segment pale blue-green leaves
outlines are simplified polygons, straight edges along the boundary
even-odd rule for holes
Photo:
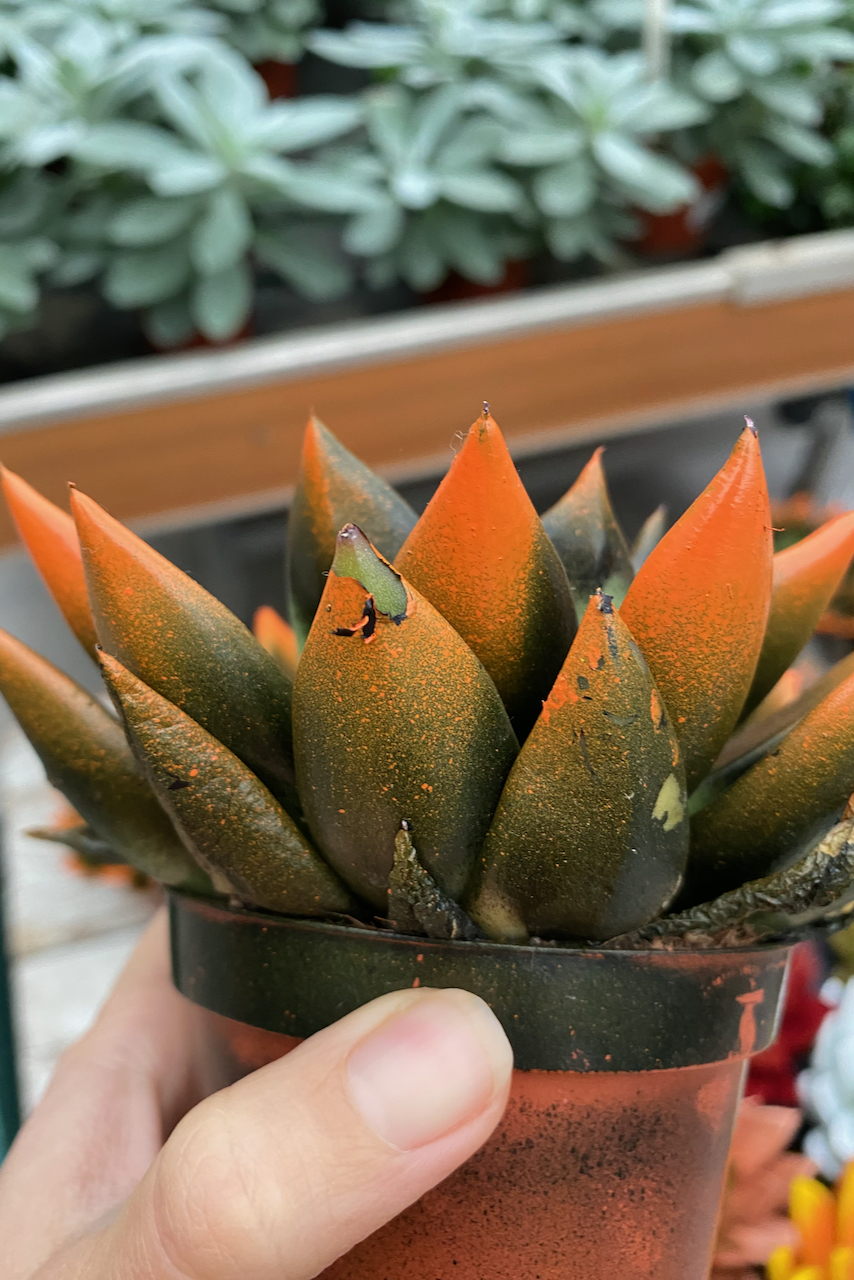
[[[12,329],[23,327],[32,321],[39,303],[40,292],[39,277],[56,263],[58,252],[56,245],[46,232],[50,219],[52,197],[51,184],[47,176],[36,173],[18,172],[0,182],[0,338]]]
[[[144,309],[149,331],[159,344],[183,341],[196,329],[213,340],[230,337],[244,326],[251,308],[255,257],[311,297],[330,297],[350,281],[340,256],[324,270],[314,252],[314,267],[300,255],[303,225],[308,209],[350,214],[368,206],[365,181],[339,181],[315,156],[319,147],[353,130],[362,118],[359,98],[319,95],[296,102],[270,101],[264,83],[243,57],[215,37],[229,25],[226,18],[187,0],[56,0],[24,6],[16,0],[0,0],[0,20],[8,13],[10,26],[0,25],[0,41],[7,37],[14,73],[0,79],[0,160],[34,169],[62,160],[61,198],[55,222],[63,241],[58,258],[43,238],[5,253],[0,269],[0,315],[7,307],[30,312],[37,298],[36,272],[49,269],[52,283],[69,286],[98,276],[106,298],[116,307]],[[289,23],[298,6],[274,0],[226,0],[231,12],[265,21]]]
[[[854,59],[854,32],[833,24],[851,14],[846,0],[691,0],[675,3],[667,14],[672,44],[674,78],[715,107],[704,130],[695,137],[701,148],[716,155],[761,201],[782,208],[795,197],[791,173],[796,164],[823,166],[832,162],[833,148],[817,130],[823,119],[827,89],[826,74],[832,63]],[[644,8],[642,0],[594,0],[594,9],[601,20],[616,30],[641,30]]]
[[[316,31],[308,40],[308,47],[323,57],[347,66],[395,70],[399,81],[419,90],[442,84],[458,84],[469,78],[509,76],[520,81],[529,80],[531,64],[560,41],[564,33],[550,21],[529,20],[524,6],[518,7],[511,20],[502,14],[489,14],[488,6],[477,0],[409,0],[404,9],[409,20],[398,25],[354,22],[344,31]]]
[[[507,257],[520,248],[521,233],[507,220],[526,203],[522,185],[499,163],[505,134],[500,124],[473,106],[463,85],[445,85],[419,93],[400,84],[375,89],[364,95],[366,143],[341,151],[336,159],[342,176],[363,184],[365,203],[345,227],[344,244],[350,252],[374,258],[369,275],[377,285],[401,276],[415,289],[428,290],[439,284],[449,268],[460,270],[470,278],[491,284],[500,280]]]
[[[288,63],[296,60],[303,51],[305,31],[320,18],[321,9],[318,0],[211,0],[212,6],[221,11],[226,20],[226,32],[229,43],[242,52],[251,62],[256,63],[269,59]]]

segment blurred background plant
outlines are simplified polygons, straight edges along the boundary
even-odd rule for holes
[[[325,298],[347,289],[351,276],[332,235],[324,239],[323,215],[351,211],[365,201],[364,192],[333,178],[311,156],[318,145],[355,127],[361,115],[361,102],[354,96],[316,95],[298,102],[270,101],[263,81],[246,59],[219,38],[226,25],[221,16],[180,0],[115,0],[88,4],[7,5],[0,28],[9,70],[0,83],[0,164],[6,172],[0,226],[10,226],[0,259],[0,297],[5,323],[23,324],[34,316],[38,301],[36,273],[45,271],[48,284],[67,287],[96,279],[109,303],[121,309],[143,309],[147,329],[158,346],[186,341],[195,331],[216,342],[233,336],[245,326],[253,301],[253,263],[260,262],[311,298]]]
[[[703,224],[730,181],[758,226],[811,230],[854,222],[854,139],[848,62],[854,61],[854,0],[692,0],[669,7],[628,0],[359,0],[325,11],[320,0],[0,0],[0,333],[33,323],[42,290],[96,288],[113,308],[140,313],[149,339],[158,347],[238,337],[249,325],[260,271],[313,303],[341,296],[359,279],[379,290],[399,282],[430,297],[452,277],[489,289],[520,283],[532,257],[614,268],[634,264],[650,244],[650,220],[686,217]],[[294,101],[293,64],[309,50],[309,87],[349,92],[311,92]],[[702,169],[711,163],[717,175],[711,194]]]

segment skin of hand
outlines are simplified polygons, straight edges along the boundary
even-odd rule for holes
[[[162,912],[147,931],[92,1029],[63,1055],[46,1094],[24,1126],[0,1171],[0,1236],[5,1280],[308,1280],[447,1176],[485,1142],[503,1114],[510,1085],[513,1054],[498,1021],[481,999],[460,990],[417,989],[385,995],[300,1044],[290,1054],[204,1100],[199,1097],[191,1007],[170,985],[166,918]]]

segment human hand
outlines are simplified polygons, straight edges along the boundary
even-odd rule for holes
[[[203,1101],[198,1098],[189,1005],[170,985],[165,913],[159,915],[145,935],[93,1028],[62,1057],[45,1097],[28,1120],[0,1172],[0,1228],[6,1280],[308,1280],[451,1173],[485,1141],[503,1114],[509,1088],[513,1055],[500,1025],[483,1001],[463,991],[410,990],[381,997],[314,1036],[281,1059]]]

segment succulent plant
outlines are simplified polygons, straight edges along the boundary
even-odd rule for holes
[[[322,11],[319,0],[212,0],[212,5],[227,18],[226,32],[229,43],[254,63],[271,60],[293,63],[303,53],[306,31],[322,17]]]
[[[502,134],[501,127],[478,110],[468,111],[464,85],[445,85],[420,92],[395,83],[370,90],[363,96],[365,142],[329,149],[323,160],[331,174],[337,174],[343,188],[363,189],[362,205],[346,224],[342,243],[350,253],[368,258],[368,280],[381,286],[400,276],[415,289],[427,291],[439,285],[451,268],[484,285],[498,283],[508,260],[524,256],[527,244],[524,232],[512,219],[525,205],[523,187],[497,163]]]
[[[112,846],[135,865],[191,892],[225,892],[244,905],[284,914],[326,916],[435,937],[593,941],[612,946],[714,946],[787,934],[823,918],[842,920],[854,901],[854,817],[838,820],[854,784],[854,673],[847,659],[778,719],[742,718],[805,642],[854,552],[854,516],[842,516],[775,557],[758,439],[748,424],[724,467],[681,519],[652,546],[637,573],[611,507],[598,450],[569,492],[540,520],[522,486],[499,429],[487,410],[474,425],[421,518],[314,420],[309,423],[289,534],[290,605],[297,632],[268,608],[256,618],[256,638],[214,598],[73,487],[73,519],[7,471],[3,486],[21,535],[69,624],[100,666],[119,720],[20,642],[0,635],[0,687],[57,785],[81,815],[81,837]]]
[[[319,31],[310,38],[310,48],[333,61],[373,70],[398,80],[397,95],[380,98],[386,118],[397,103],[396,120],[368,125],[373,161],[389,168],[388,213],[380,226],[406,226],[429,186],[437,200],[447,164],[473,170],[464,195],[450,198],[470,209],[508,216],[530,237],[544,237],[556,257],[574,258],[586,253],[611,262],[620,256],[615,242],[630,238],[634,230],[633,207],[667,212],[695,196],[697,188],[691,173],[653,144],[661,135],[697,124],[708,113],[698,98],[663,81],[650,82],[641,55],[598,48],[605,27],[592,31],[594,9],[573,9],[589,45],[568,45],[566,25],[542,20],[548,7],[487,5],[482,1],[413,0],[402,7],[400,24],[354,23],[344,31]],[[474,279],[496,279],[498,266],[488,275],[476,269],[492,242],[492,258],[499,264],[515,251],[505,223],[492,218],[462,251],[463,273]],[[434,119],[435,104],[454,102],[459,113],[472,113],[467,123],[450,117],[441,139],[444,150],[428,160],[420,120]],[[438,229],[439,217],[431,207],[414,222],[440,261],[442,242],[461,245],[459,228]],[[351,232],[349,247],[372,254],[386,252],[385,244],[376,250],[372,236]],[[404,128],[401,85],[409,87],[412,127]],[[412,187],[416,160],[422,172],[417,189]],[[476,214],[468,213],[465,221],[474,227]],[[435,123],[429,135],[441,141]],[[368,159],[352,161],[367,167]]]
[[[833,160],[833,148],[820,132],[829,88],[827,73],[835,62],[849,62],[854,54],[854,35],[843,26],[850,9],[844,0],[808,0],[804,3],[791,3],[787,0],[692,0],[672,5],[667,20],[673,43],[673,76],[711,106],[709,122],[692,141],[696,154],[710,151],[717,155],[759,200],[778,208],[790,204],[796,193],[791,174],[798,164],[827,165]],[[596,11],[604,21],[610,21],[620,30],[640,30],[644,8],[640,0],[597,0]]]
[[[31,243],[18,256],[18,275],[51,267],[50,282],[63,287],[98,277],[106,298],[117,307],[143,309],[151,334],[161,346],[183,341],[195,328],[214,341],[233,336],[245,323],[253,300],[253,265],[261,263],[311,298],[327,298],[347,288],[351,274],[332,234],[325,243],[318,213],[350,213],[370,203],[366,183],[347,182],[308,156],[314,148],[351,130],[362,116],[356,98],[319,95],[296,102],[269,102],[263,82],[243,57],[210,34],[212,23],[195,23],[194,14],[212,20],[217,16],[185,4],[155,4],[147,15],[136,0],[92,1],[78,10],[62,4],[36,6],[9,44],[12,74],[0,79],[0,160],[14,173],[28,173],[54,192],[51,224],[45,233],[56,247],[51,257]],[[46,165],[60,169],[62,176],[42,173]],[[34,305],[35,280],[25,292]]]
[[[59,255],[58,247],[49,235],[53,198],[52,183],[46,174],[17,170],[0,177],[0,338],[10,331],[30,324],[35,317],[40,295],[39,277],[56,262]]]
[[[699,188],[691,173],[670,155],[662,154],[656,140],[700,123],[708,113],[699,100],[664,80],[649,81],[642,55],[633,52],[611,53],[592,47],[577,47],[540,60],[535,71],[543,93],[527,99],[516,120],[505,114],[508,128],[503,158],[517,164],[536,166],[531,196],[544,220],[547,243],[558,258],[572,258],[584,251],[605,259],[615,258],[613,240],[629,239],[633,230],[632,211],[641,208],[662,214],[693,200]],[[552,155],[546,154],[550,140]]]

